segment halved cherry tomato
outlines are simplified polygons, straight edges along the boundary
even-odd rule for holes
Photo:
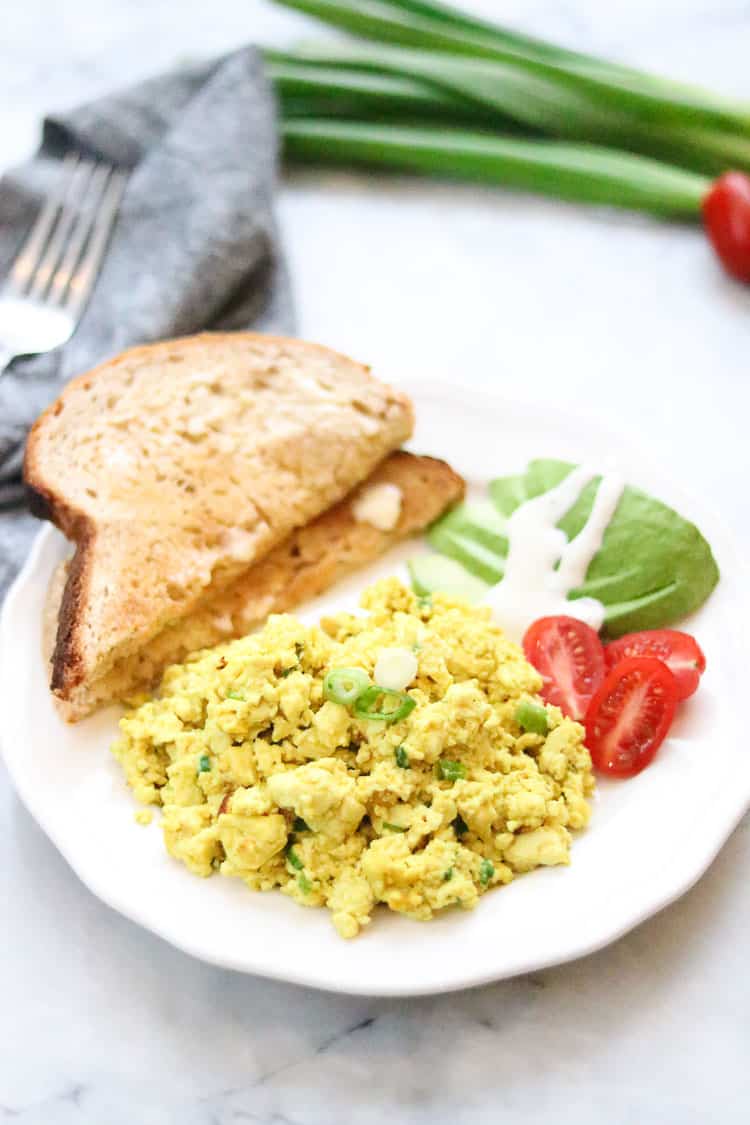
[[[695,692],[706,666],[705,656],[695,639],[689,634],[675,630],[664,629],[630,633],[604,646],[604,652],[607,668],[612,668],[623,658],[635,656],[652,656],[660,660],[670,668],[676,680],[678,701],[686,699]]]
[[[712,185],[702,203],[704,225],[715,250],[727,272],[741,281],[750,281],[750,178],[746,173],[729,171],[720,176]]]
[[[604,650],[598,635],[590,626],[575,618],[562,615],[541,618],[530,626],[523,639],[523,648],[528,661],[540,672],[544,681],[540,695],[546,702],[558,706],[569,717],[582,721],[586,713],[590,700],[605,677]]]
[[[592,699],[585,721],[587,735],[586,741],[594,766],[606,774],[617,777],[631,777],[649,765],[671,726],[677,703],[677,689],[674,675],[663,662],[653,657],[627,657],[613,667]]]

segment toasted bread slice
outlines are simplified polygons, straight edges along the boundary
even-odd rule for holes
[[[343,497],[412,432],[413,412],[409,399],[369,376],[368,369],[330,350],[300,341],[238,333],[202,335],[135,348],[72,382],[32,428],[26,449],[25,474],[39,513],[54,521],[76,544],[62,599],[52,669],[52,690],[60,699],[70,700],[76,688],[89,684],[193,609],[208,589],[226,585],[290,534]]]
[[[189,653],[244,634],[274,612],[284,612],[323,592],[339,579],[376,558],[396,542],[425,527],[464,495],[464,482],[448,465],[435,459],[398,452],[389,456],[358,490],[305,527],[294,532],[259,563],[222,590],[209,593],[189,616],[163,630],[137,653],[119,661],[102,677],[74,688],[69,699],[58,704],[67,721],[77,721],[101,705],[126,696],[155,682],[166,665],[183,660]],[[396,484],[401,491],[401,513],[393,531],[381,531],[354,518],[353,506],[363,489],[380,482]],[[54,647],[55,621],[65,582],[63,563],[50,584],[45,621],[45,648],[50,658]]]

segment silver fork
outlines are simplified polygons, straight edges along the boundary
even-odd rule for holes
[[[0,290],[0,376],[16,356],[45,353],[63,344],[73,335],[97,277],[126,183],[126,174],[107,165],[69,154],[63,162],[63,175],[56,190],[49,196]]]

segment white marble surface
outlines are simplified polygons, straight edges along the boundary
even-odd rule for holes
[[[32,1125],[366,1125],[524,1121],[527,1125],[656,1123],[740,1125],[750,1118],[747,1048],[750,828],[746,819],[693,892],[614,946],[573,965],[457,996],[402,1003],[332,997],[223,972],[194,962],[112,914],[83,889],[16,800],[3,777],[0,781],[3,916],[0,976],[0,1119]],[[695,491],[715,503],[747,544],[750,294],[723,279],[695,230],[487,191],[328,175],[302,175],[285,184],[279,209],[296,285],[302,331],[393,371],[416,368],[467,384],[482,382],[617,415],[623,427],[651,442]],[[282,40],[308,27],[303,20],[251,0],[65,0],[4,0],[0,41],[0,167],[30,151],[41,111],[73,103],[188,56],[217,51],[253,38]],[[750,99],[750,10],[745,0],[506,0],[474,0],[474,6],[578,45],[708,83]]]

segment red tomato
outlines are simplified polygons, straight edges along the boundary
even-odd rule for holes
[[[741,281],[750,281],[750,176],[739,172],[727,172],[716,180],[703,200],[702,207],[704,226],[716,252],[727,272]]]
[[[677,690],[675,678],[665,663],[653,657],[625,657],[613,667],[592,699],[585,721],[587,735],[586,741],[594,766],[599,770],[614,777],[631,777],[649,765],[671,726],[677,703]]]
[[[664,629],[639,632],[626,635],[606,645],[604,651],[607,668],[611,668],[624,658],[636,656],[651,656],[660,660],[668,666],[675,677],[678,701],[686,699],[694,693],[706,666],[705,656],[695,639],[690,635],[681,631]]]
[[[541,618],[531,625],[523,638],[523,648],[528,661],[539,671],[544,681],[541,694],[545,702],[558,706],[566,715],[579,721],[583,719],[590,701],[605,676],[604,650],[598,635],[590,626],[575,618],[560,615]]]

